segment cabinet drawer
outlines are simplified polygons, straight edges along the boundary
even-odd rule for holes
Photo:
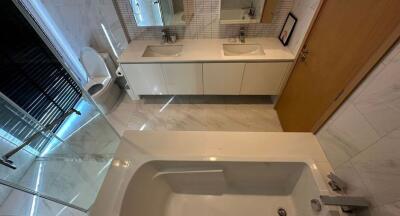
[[[203,66],[204,93],[210,95],[237,95],[240,93],[240,89],[243,75],[243,70],[246,63],[204,63]]]
[[[135,95],[154,95],[167,94],[167,88],[166,88],[162,71],[160,64],[122,64],[123,71],[130,86],[133,90]]]
[[[201,63],[176,63],[172,64],[162,64],[162,68],[165,79],[167,90],[169,94],[186,95],[194,95],[203,94],[203,84],[202,67]]]
[[[280,92],[282,84],[287,75],[291,62],[274,62],[272,63],[247,63],[244,70],[242,85],[240,95],[278,95]]]

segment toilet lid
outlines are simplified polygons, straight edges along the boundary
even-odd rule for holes
[[[100,91],[104,86],[104,85],[100,83],[96,83],[98,84],[95,84],[88,89],[88,93],[91,95],[93,95]]]
[[[92,78],[97,77],[111,77],[111,75],[104,61],[104,60],[97,51],[92,48],[88,47],[84,47],[81,51],[81,57],[80,55],[81,61],[82,63],[85,68],[87,73],[88,73],[88,77]]]

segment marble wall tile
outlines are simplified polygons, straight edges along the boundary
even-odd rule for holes
[[[357,169],[354,166],[351,161],[348,161],[335,169],[335,173],[344,181],[347,183],[347,187],[346,194],[353,196],[363,196],[365,197],[371,202],[372,206],[379,206],[375,201],[373,194],[369,191],[367,187],[364,183],[363,181],[360,181],[361,177],[358,173]]]
[[[398,184],[400,180],[400,96],[400,43],[397,43],[379,64],[375,67],[371,73],[318,133],[317,137],[327,156],[334,167],[336,173],[349,184],[350,193],[363,195],[370,199],[373,204],[372,208],[361,215],[399,215],[400,188]]]
[[[395,202],[390,204],[387,204],[381,207],[380,212],[381,210],[381,215],[390,216],[396,216],[400,215],[400,201]]]
[[[76,0],[73,1],[69,0],[41,0],[43,4],[68,41],[76,54],[79,58],[81,49],[86,46],[90,46],[101,52],[108,52],[112,58],[115,58],[112,49],[102,29],[101,24],[105,26],[109,34],[113,44],[118,54],[120,54],[127,47],[128,43],[121,24],[117,15],[112,1],[104,0],[84,0],[86,1]]]
[[[298,20],[288,45],[289,49],[294,53],[298,52],[308,30],[312,20],[320,3],[320,0],[294,0],[293,3],[293,7],[291,11],[297,18]]]
[[[374,129],[363,116],[354,106],[353,104],[346,104],[339,116],[334,116],[331,121],[326,124],[317,135],[320,140],[321,145],[334,167],[336,167],[356,155],[369,146],[377,141],[380,137]]]
[[[382,68],[382,72],[374,79],[357,98],[354,103],[357,108],[365,117],[380,135],[384,135],[397,128],[400,127],[400,75],[399,71],[400,65],[400,60],[398,61],[393,61],[389,64],[387,64]]]
[[[336,135],[329,131],[328,127],[323,127],[318,133],[317,135],[316,135],[320,143],[322,148],[331,164],[334,168],[337,167],[347,161],[351,158],[351,151],[345,143],[340,140]]]
[[[400,188],[398,184],[400,181],[400,154],[399,156],[400,148],[400,129],[397,129],[383,138],[377,143],[350,160],[359,173],[362,180],[374,196],[379,204],[391,203],[400,200]]]
[[[355,155],[377,141],[380,137],[374,129],[368,122],[364,117],[353,105],[349,105],[339,117],[335,121],[331,123],[328,130],[335,136],[339,138],[343,143],[345,143],[349,150],[349,154],[354,156]]]

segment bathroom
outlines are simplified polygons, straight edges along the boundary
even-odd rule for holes
[[[400,60],[400,2],[393,0],[375,1],[291,0],[14,0],[2,1],[0,9],[8,33],[2,36],[0,100],[1,105],[0,132],[0,215],[33,216],[92,215],[96,216],[125,215],[157,216],[180,215],[321,215],[400,215],[400,160],[398,156],[400,136],[399,76]]]

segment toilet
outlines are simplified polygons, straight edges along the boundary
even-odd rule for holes
[[[80,55],[80,59],[88,75],[88,80],[84,86],[85,90],[89,93],[100,109],[104,114],[109,113],[117,102],[121,94],[121,90],[114,81],[115,81],[115,76],[111,73],[106,64],[104,59],[97,51],[90,47],[84,47],[81,51]]]

